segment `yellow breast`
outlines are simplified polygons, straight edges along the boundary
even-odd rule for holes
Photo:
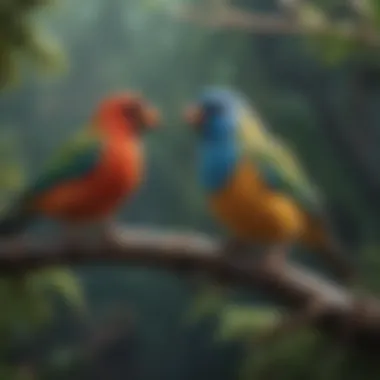
[[[272,192],[261,180],[258,172],[251,163],[247,161],[240,164],[233,177],[225,188],[209,198],[210,207],[216,218],[224,224],[232,233],[238,237],[250,240],[255,243],[283,243],[290,242],[298,238],[302,234],[304,223],[304,216],[293,201],[284,195]]]

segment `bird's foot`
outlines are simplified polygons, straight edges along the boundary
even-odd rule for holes
[[[271,249],[267,253],[264,259],[264,264],[270,268],[272,270],[281,270],[286,265],[287,255],[287,251],[285,247],[275,247]]]
[[[69,252],[74,252],[76,253],[80,251],[83,246],[83,240],[77,231],[69,229],[68,231],[67,229],[63,235],[63,244],[62,244],[65,250]]]
[[[98,236],[100,244],[105,245],[114,244],[118,242],[120,237],[120,231],[116,224],[110,223],[105,223],[101,225]]]
[[[243,250],[246,250],[247,246],[246,242],[237,238],[233,237],[234,238],[229,238],[224,244],[222,249],[223,251],[223,255],[226,256],[233,256],[239,253]]]
[[[65,227],[63,236],[64,236],[64,244],[65,249],[73,252],[86,251],[90,249],[96,248],[97,243],[97,239],[100,234],[94,231],[93,225],[85,224],[77,224],[75,225],[70,225]]]
[[[250,244],[243,240],[234,237],[228,239],[224,244],[221,249],[221,259],[225,260],[233,265],[243,265],[245,261],[250,260],[250,256],[249,253],[251,246]],[[214,279],[216,283],[212,284],[217,288],[219,293],[227,296],[230,292],[230,288],[225,285],[224,281],[223,274],[220,275],[216,274]],[[199,281],[199,276],[194,280],[202,283],[202,281]],[[205,276],[207,279],[208,277],[206,274]]]
[[[116,226],[110,223],[101,222],[101,223],[77,226],[69,226],[65,228],[64,233],[63,245],[65,249],[71,252],[77,252],[97,249],[100,247],[109,246],[110,242],[114,243],[119,235]]]
[[[235,237],[228,239],[225,243],[222,248],[222,257],[227,258],[225,259],[230,259],[235,262],[240,262],[246,259],[252,260],[253,255],[254,251],[253,247],[251,243],[244,240]]]
[[[92,223],[86,225],[81,228],[81,240],[88,248],[93,249],[103,248],[104,246],[108,246],[116,241],[118,236],[120,236],[118,231],[118,227],[113,223],[107,220]]]

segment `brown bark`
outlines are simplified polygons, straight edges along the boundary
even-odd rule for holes
[[[220,242],[200,234],[190,233],[172,233],[141,228],[126,228],[115,234],[115,240],[96,246],[85,242],[74,249],[61,242],[50,243],[45,241],[34,241],[28,238],[16,241],[0,242],[0,271],[4,276],[53,265],[137,265],[163,268],[186,273],[203,271],[224,282],[259,288],[278,301],[296,311],[306,308],[315,300],[324,307],[313,320],[316,327],[325,331],[332,335],[340,335],[348,324],[353,327],[352,338],[357,343],[373,347],[380,347],[380,301],[376,299],[361,300],[361,309],[357,310],[354,296],[350,291],[306,269],[290,263],[280,270],[268,266],[263,260],[259,260],[251,266],[241,265],[222,255],[223,247]]]

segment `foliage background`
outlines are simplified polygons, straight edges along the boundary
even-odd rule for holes
[[[367,46],[333,36],[265,35],[224,28],[213,30],[174,17],[181,0],[66,0],[50,6],[46,1],[15,0],[0,2],[0,126],[1,207],[6,208],[22,186],[36,175],[49,154],[85,122],[96,102],[108,92],[125,88],[135,88],[148,95],[162,110],[165,116],[165,128],[147,139],[147,180],[133,202],[122,209],[117,217],[123,222],[164,226],[174,229],[193,229],[221,235],[223,231],[210,219],[197,183],[194,162],[194,136],[180,121],[180,109],[206,84],[231,85],[245,93],[276,132],[289,140],[310,174],[326,193],[341,234],[355,250],[355,258],[365,271],[368,287],[375,290],[379,287],[377,253],[380,203],[377,196],[380,184],[377,172],[379,160],[379,60],[376,46]],[[193,283],[172,274],[145,269],[113,268],[83,269],[73,271],[61,269],[30,275],[27,288],[19,285],[19,279],[0,281],[0,298],[4,306],[0,320],[1,379],[31,378],[64,379],[81,374],[82,378],[134,379],[171,379],[216,378],[220,380],[242,378],[273,379],[291,378],[376,379],[370,358],[333,344],[309,331],[302,331],[267,349],[249,344],[252,334],[279,314],[262,294],[248,294],[241,289],[233,289],[227,300],[212,292],[202,294],[193,304]],[[100,326],[104,310],[111,310],[115,304],[134,313],[135,324],[118,347],[88,361],[82,343],[90,326]],[[377,32],[380,10],[377,0],[368,1],[371,11],[349,7],[342,1],[320,1],[299,4],[298,13],[286,17],[297,17],[307,26],[314,22],[346,20],[359,29],[369,25]],[[267,0],[242,0],[233,2],[247,11],[272,13],[281,10],[276,2]],[[295,257],[319,268],[321,264],[298,250]],[[51,234],[50,224],[43,220],[35,229],[36,233]],[[49,75],[52,69],[58,69],[58,75]]]

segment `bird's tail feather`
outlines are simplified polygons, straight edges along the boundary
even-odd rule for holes
[[[0,236],[5,237],[16,235],[26,228],[30,223],[34,217],[34,213],[27,207],[25,207],[25,202],[21,201],[16,203],[0,220]]]
[[[8,216],[1,220],[0,221],[0,236],[12,236],[22,231],[29,223],[31,218],[30,215],[18,214],[16,215],[12,215]]]
[[[356,268],[350,259],[349,255],[344,248],[339,242],[332,239],[329,239],[327,244],[319,251],[320,256],[331,266],[331,268],[341,280],[346,283],[352,283],[357,277],[357,272]]]
[[[305,241],[308,246],[318,251],[319,255],[339,278],[346,283],[354,281],[357,276],[357,271],[352,259],[352,255],[336,232],[334,224],[328,215],[325,213],[322,218],[315,219],[311,217],[308,221],[308,233],[305,237]]]
[[[334,267],[339,277],[349,282],[357,281],[359,277],[358,261],[358,250],[360,246],[361,236],[361,232],[359,224],[351,212],[344,207],[338,200],[325,203],[324,223],[326,234],[324,242],[324,248],[321,253],[327,257]]]

